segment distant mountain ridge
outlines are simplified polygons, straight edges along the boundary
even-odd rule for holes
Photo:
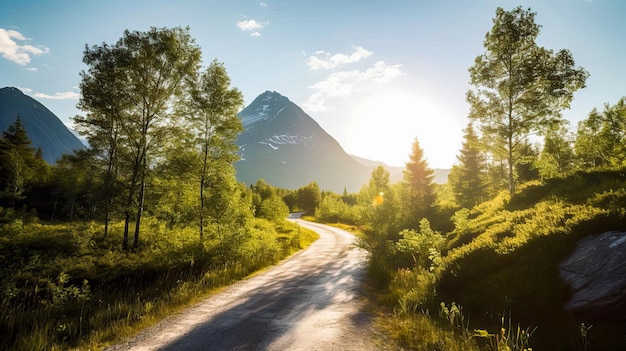
[[[405,167],[395,166],[389,166],[383,162],[370,160],[354,155],[349,155],[352,157],[358,162],[364,165],[369,166],[376,167],[380,165],[386,168],[390,173],[390,179],[392,183],[402,180]],[[433,180],[435,183],[442,184],[446,183],[451,169],[444,169],[434,168],[433,171],[434,178]]]
[[[238,138],[241,160],[235,163],[238,181],[253,185],[260,178],[274,186],[290,189],[296,189],[316,181],[321,189],[341,192],[345,189],[350,192],[355,192],[368,182],[374,169],[381,164],[389,170],[392,183],[402,178],[402,167],[391,167],[379,162],[368,160],[347,154],[336,140],[331,136],[312,118],[286,97],[276,92],[266,91],[260,95],[249,105],[238,114],[245,130]],[[437,180],[441,180],[440,172],[435,172]],[[443,183],[448,179],[446,174]]]
[[[41,148],[43,159],[50,164],[55,164],[60,157],[65,154],[72,154],[75,150],[84,148],[85,146],[61,121],[57,116],[36,100],[26,95],[19,88],[10,87],[0,88],[0,132],[6,131],[9,126],[15,123],[18,116],[19,116],[29,139],[30,139],[34,148]]]

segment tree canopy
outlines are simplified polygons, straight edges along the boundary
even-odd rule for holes
[[[485,143],[491,153],[507,162],[509,192],[514,192],[516,183],[514,170],[529,135],[533,133],[541,133],[553,126],[562,122],[560,113],[562,109],[569,108],[574,92],[584,87],[588,74],[583,68],[576,67],[571,53],[567,50],[555,51],[538,46],[536,42],[541,26],[535,23],[535,12],[518,7],[510,11],[497,8],[491,31],[486,34],[484,42],[485,53],[476,57],[474,64],[469,70],[472,88],[467,94],[467,100],[471,107],[469,118],[477,122]]]

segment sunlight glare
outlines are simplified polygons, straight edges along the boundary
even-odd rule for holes
[[[415,93],[399,90],[388,90],[374,93],[362,100],[353,110],[347,136],[346,152],[376,161],[381,161],[393,166],[404,166],[408,160],[413,141],[417,137],[431,167],[454,163],[456,153],[460,145],[456,145],[461,133],[457,122],[452,119],[439,107],[426,98]]]

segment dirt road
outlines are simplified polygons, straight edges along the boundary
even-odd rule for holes
[[[354,237],[346,232],[332,227],[296,220],[300,225],[314,230],[320,234],[320,238],[306,250],[298,253],[262,274],[242,281],[209,298],[201,303],[142,332],[137,337],[112,347],[108,350],[319,350],[373,350],[377,348],[372,339],[371,316],[363,310],[365,301],[358,296],[364,274],[365,252],[353,246]]]

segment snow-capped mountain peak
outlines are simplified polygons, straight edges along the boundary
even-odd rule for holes
[[[240,112],[239,116],[244,126],[244,128],[257,122],[269,119],[279,115],[290,102],[289,99],[274,91],[275,92],[266,91],[255,99],[250,105]]]
[[[316,181],[322,188],[341,192],[345,188],[356,192],[369,177],[372,168],[359,164],[345,152],[336,140],[322,129],[320,125],[297,105],[277,92],[266,91],[255,99],[252,103],[238,114],[245,128],[237,141],[242,159],[235,164],[238,179],[251,185],[259,179],[263,179],[274,186],[295,189]]]

